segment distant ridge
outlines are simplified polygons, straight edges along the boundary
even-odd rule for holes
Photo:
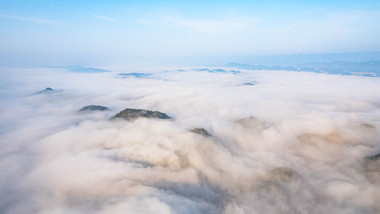
[[[153,75],[150,73],[138,73],[134,72],[132,73],[120,73],[117,75],[124,77],[130,77],[141,78],[145,78],[150,77]]]
[[[48,66],[46,67],[53,68],[59,68],[64,69],[70,72],[79,73],[98,73],[111,72],[108,70],[99,68],[87,67],[77,65],[75,66]]]
[[[337,61],[330,63],[312,63],[300,64],[292,66],[288,66],[274,65],[276,66],[268,65],[252,65],[236,63],[228,63],[222,66],[228,67],[251,70],[273,70],[296,71],[305,72],[326,73],[331,74],[350,75],[367,76],[372,77],[376,77],[380,76],[380,60],[372,60],[374,61],[358,62]]]

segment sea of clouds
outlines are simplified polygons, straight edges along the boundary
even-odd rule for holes
[[[211,213],[233,214],[254,213],[380,213],[380,160],[367,158],[380,153],[380,77],[346,76],[301,72],[279,71],[226,70],[157,68],[137,71],[128,69],[117,72],[91,73],[74,73],[51,68],[1,69],[0,89],[0,213],[40,213],[44,214],[79,213]],[[140,119],[133,121],[109,121],[109,117],[126,108],[135,108],[161,111],[169,115],[172,120]],[[109,107],[112,111],[78,112],[81,107],[92,104]],[[188,131],[194,128],[204,128],[213,136],[205,136]],[[36,93],[47,87],[54,88],[54,93]],[[150,73],[145,75],[134,75],[137,73]]]

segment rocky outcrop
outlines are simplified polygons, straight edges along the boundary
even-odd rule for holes
[[[267,179],[272,182],[278,182],[282,181],[289,182],[298,178],[299,178],[299,174],[294,170],[290,168],[286,167],[276,167],[269,172],[267,176]]]
[[[107,111],[111,110],[107,107],[102,106],[98,105],[87,105],[89,106],[85,106],[80,109],[79,112],[83,112],[96,111]]]
[[[167,114],[157,111],[146,110],[140,109],[132,109],[128,108],[124,110],[111,117],[110,120],[121,119],[132,121],[140,118],[159,119],[172,119]]]
[[[367,157],[368,160],[375,161],[380,159],[380,153],[370,156]]]
[[[254,82],[245,82],[241,85],[248,86],[253,86],[257,84]]]
[[[249,118],[244,118],[236,121],[237,123],[238,124],[245,129],[257,132],[262,132],[268,126],[265,123],[254,117],[247,117]]]
[[[210,134],[203,128],[195,128],[189,131],[191,131],[191,132],[207,137],[212,135]]]
[[[40,94],[48,94],[56,92],[56,91],[49,87],[48,87],[43,90],[37,93]]]

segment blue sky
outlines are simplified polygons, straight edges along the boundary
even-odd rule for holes
[[[329,53],[375,51],[380,51],[380,1],[215,1],[52,1],[0,0],[0,64],[104,64],[153,61],[172,61],[190,58],[201,58],[230,57],[256,55],[273,55],[307,53]]]

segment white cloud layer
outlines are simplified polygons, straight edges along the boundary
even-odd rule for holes
[[[380,152],[379,136],[380,118],[380,78],[277,71],[242,71],[238,74],[226,73],[213,73],[190,70],[183,72],[171,70],[161,72],[157,69],[143,71],[153,73],[153,78],[121,78],[114,73],[66,73],[44,68],[3,70],[0,93],[0,171],[0,209],[1,213],[351,213],[380,213],[380,161],[369,161],[366,157]],[[174,119],[165,121],[141,119],[132,122],[107,120],[110,116],[128,107],[163,111]],[[82,113],[76,112],[82,107],[91,103],[110,107],[110,112]],[[206,137],[187,131],[196,127],[203,127],[213,136]],[[54,94],[33,94],[46,87],[64,90]],[[243,85],[254,81],[256,85]]]

